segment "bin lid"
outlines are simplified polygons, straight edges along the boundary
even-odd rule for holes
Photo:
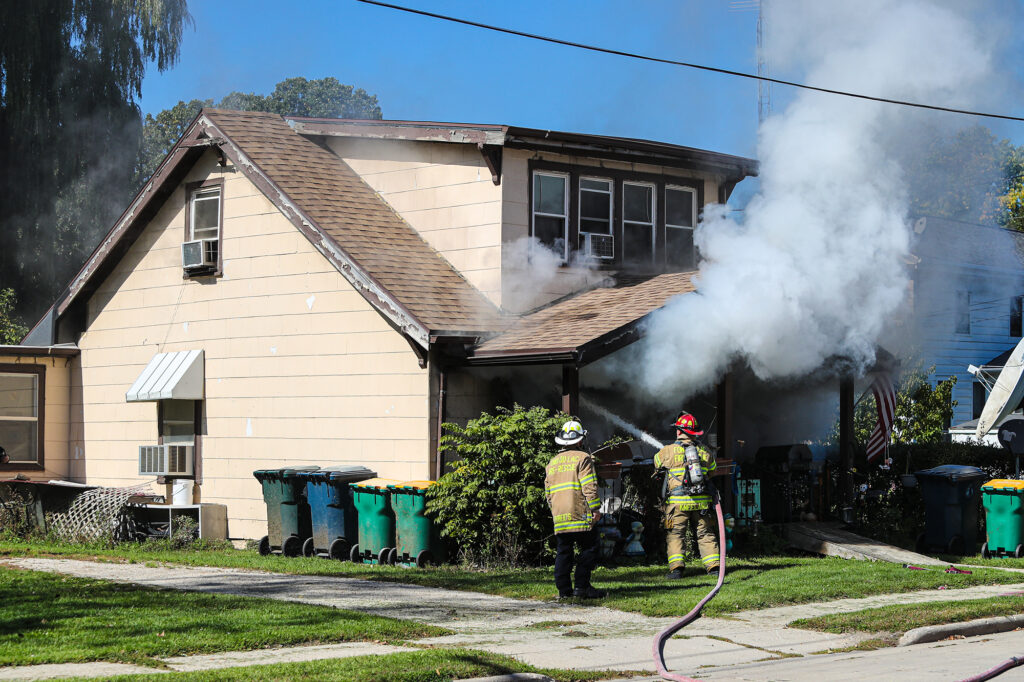
[[[982,490],[1003,490],[1024,492],[1024,481],[1020,480],[1004,479],[993,479],[982,485]]]
[[[316,465],[303,465],[301,466],[296,466],[274,469],[255,470],[253,474],[256,479],[260,480],[284,477],[286,472],[290,473],[286,475],[294,475],[299,472],[303,472],[314,471],[320,468]]]
[[[957,465],[950,464],[938,466],[930,469],[914,472],[917,477],[929,477],[944,478],[953,483],[961,481],[970,481],[987,478],[988,474],[976,467],[964,465]]]
[[[409,490],[425,490],[435,483],[435,481],[423,480],[415,480],[411,481],[398,482],[394,485],[390,486],[391,488]]]
[[[327,465],[315,471],[304,471],[299,473],[299,477],[310,479],[328,480],[337,481],[354,481],[375,478],[378,473],[360,465]]]
[[[377,478],[370,478],[370,479],[354,482],[350,484],[353,487],[369,488],[382,490],[386,490],[390,486],[401,483],[402,482],[395,479]]]

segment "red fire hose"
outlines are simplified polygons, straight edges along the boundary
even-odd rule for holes
[[[719,535],[719,550],[720,556],[718,578],[716,585],[686,616],[662,630],[655,638],[653,645],[653,654],[658,674],[664,679],[676,682],[698,682],[694,679],[668,670],[664,660],[664,647],[667,641],[677,632],[698,618],[702,609],[717,593],[723,585],[726,567],[726,548],[725,525],[718,492],[712,487],[712,503],[716,511]]]

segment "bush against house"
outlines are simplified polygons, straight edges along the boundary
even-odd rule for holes
[[[535,564],[551,556],[552,521],[544,493],[545,466],[558,449],[553,438],[568,416],[561,413],[553,414],[545,408],[515,405],[513,409],[498,407],[494,414],[485,413],[463,426],[445,422],[440,444],[443,455],[456,458],[449,470],[428,491],[427,511],[441,527],[442,535],[456,544],[463,558],[473,563],[499,563],[512,565]]]

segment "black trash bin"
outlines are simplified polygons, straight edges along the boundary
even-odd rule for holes
[[[917,551],[937,550],[953,554],[973,554],[976,550],[980,499],[979,490],[982,483],[990,477],[979,468],[965,465],[942,465],[931,469],[914,472],[919,482],[926,513],[925,531],[918,536],[916,546]]]

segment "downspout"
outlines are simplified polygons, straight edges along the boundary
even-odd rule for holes
[[[435,464],[434,480],[438,480],[443,474],[443,456],[441,444],[442,432],[442,426],[445,420],[446,404],[447,378],[447,372],[443,363],[437,363],[438,379],[437,408]]]

